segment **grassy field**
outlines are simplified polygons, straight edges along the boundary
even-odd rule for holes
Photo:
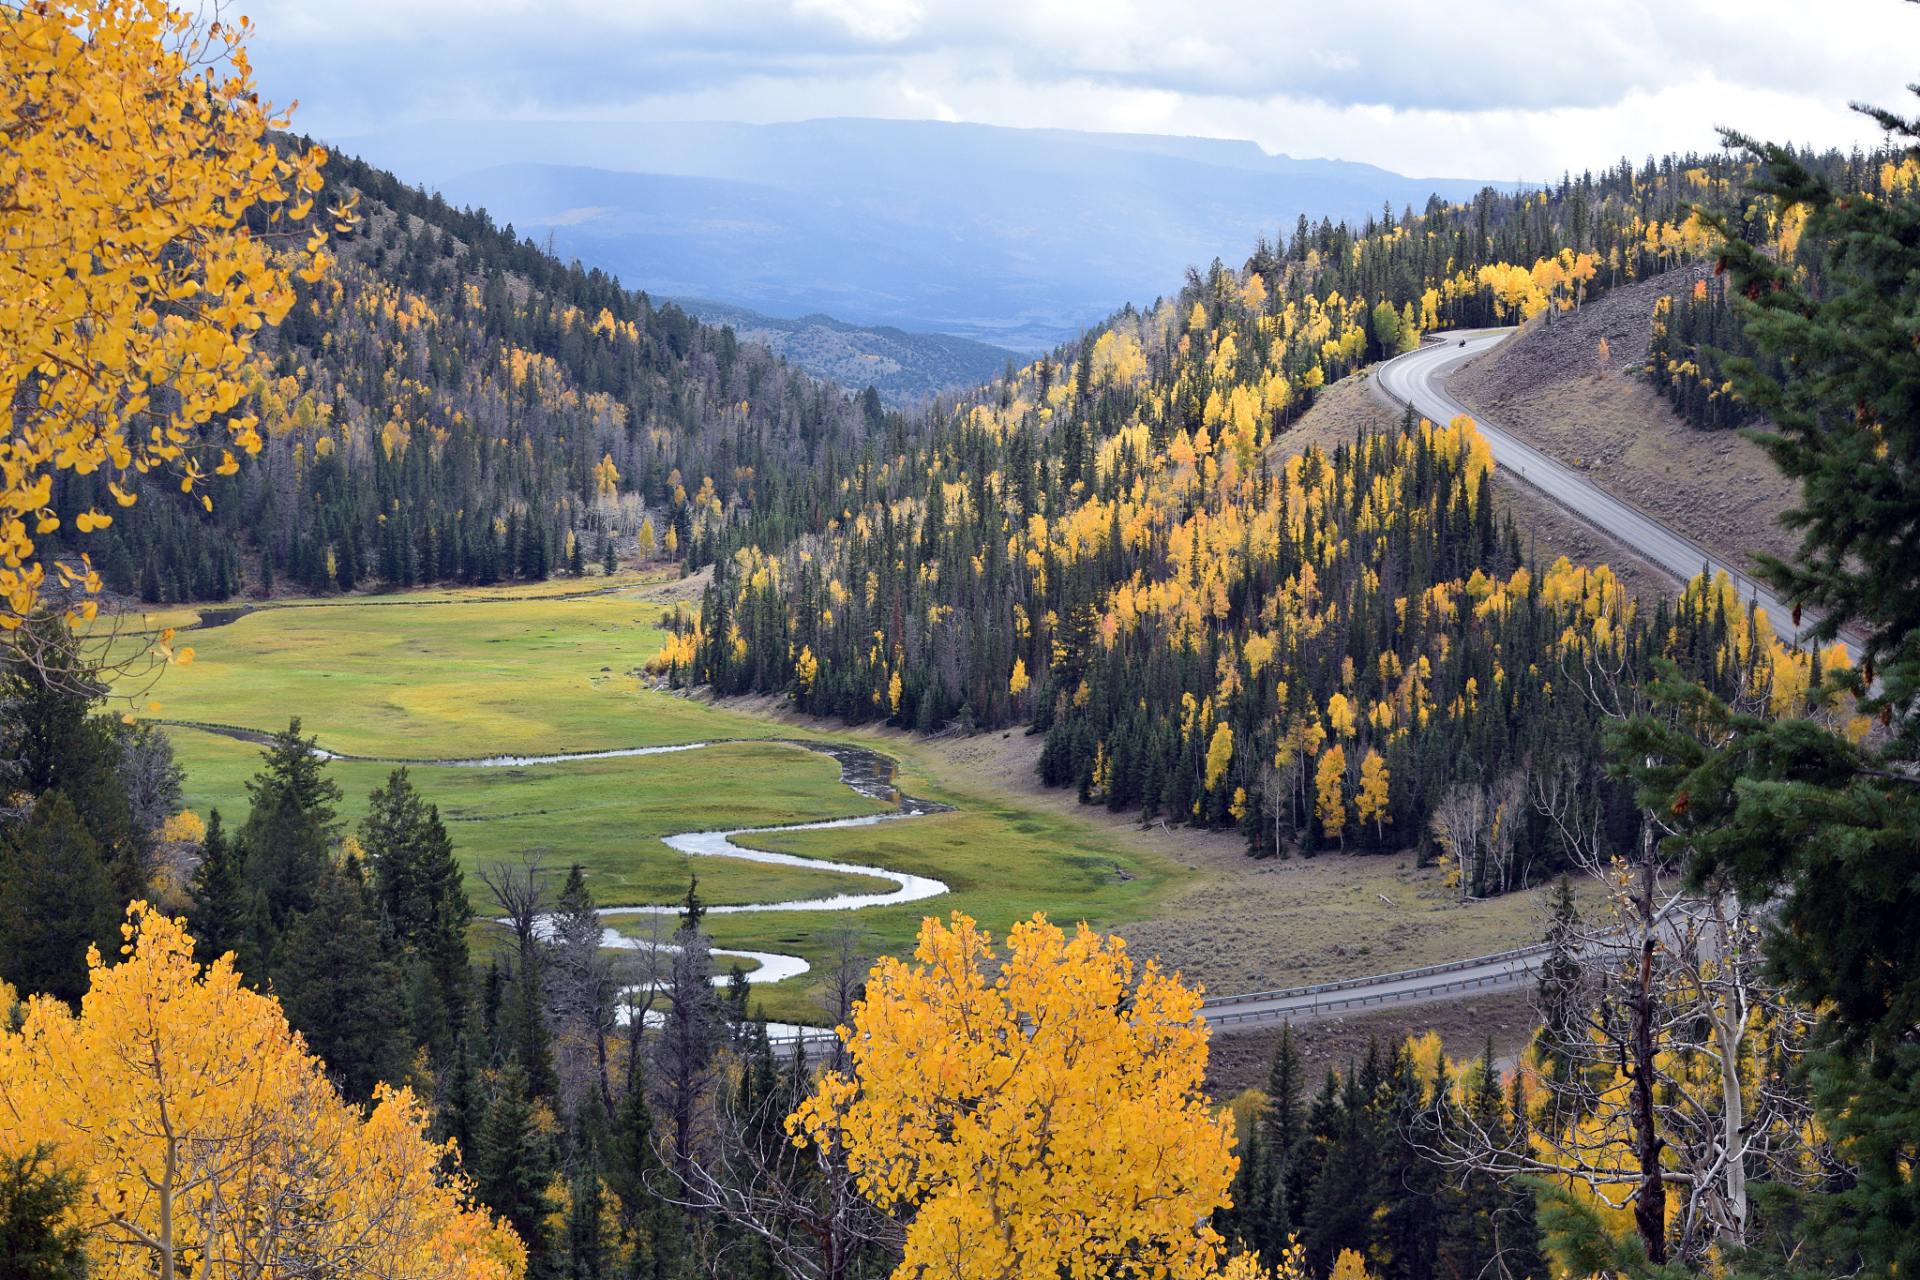
[[[682,753],[505,768],[409,767],[412,785],[438,805],[468,874],[484,864],[540,849],[558,875],[575,861],[584,867],[598,903],[609,906],[672,901],[684,895],[690,870],[699,872],[701,897],[714,904],[827,896],[836,892],[885,892],[893,883],[859,876],[768,866],[720,858],[688,859],[660,842],[659,837],[682,831],[820,820],[883,811],[839,782],[839,766],[828,757],[776,743],[737,743]],[[207,732],[175,728],[176,753],[188,770],[188,803],[201,814],[216,806],[230,823],[242,820],[248,809],[244,785],[259,767],[260,747]],[[339,813],[352,826],[366,813],[368,793],[385,783],[394,765],[359,761],[333,761],[326,770],[346,794]]]
[[[489,592],[461,600],[442,593],[391,603],[376,598],[358,603],[260,609],[228,625],[181,633],[175,640],[196,650],[193,664],[168,670],[152,694],[164,718],[273,731],[297,714],[327,749],[347,754],[426,760],[516,752],[578,751],[696,741],[708,737],[768,736],[767,726],[736,716],[717,715],[694,701],[653,695],[632,672],[660,647],[659,605],[641,598],[643,588],[606,595],[502,599]]]
[[[195,662],[168,670],[153,694],[164,719],[269,731],[294,716],[332,752],[414,762],[768,737],[824,739],[830,735],[654,691],[629,673],[657,649],[665,584],[637,584],[613,594],[582,595],[551,584],[518,592],[425,593],[264,607],[223,626],[181,631],[175,642],[193,645]],[[782,744],[747,740],[685,753],[487,769],[413,763],[413,784],[439,806],[467,869],[539,848],[557,874],[578,860],[602,905],[676,901],[697,870],[702,898],[715,905],[884,890],[891,882],[712,858],[686,859],[658,841],[675,831],[786,824],[881,810],[843,785],[832,759]],[[1148,913],[1177,874],[1171,863],[1118,850],[1084,825],[941,790],[922,772],[902,780],[916,794],[936,793],[964,810],[880,827],[794,834],[791,851],[835,860],[914,870],[952,883],[953,900],[863,913],[886,951],[906,953],[925,908],[969,910],[997,932],[1034,909],[1104,923]],[[176,722],[169,728],[188,777],[188,804],[203,814],[217,806],[230,825],[245,819],[245,783],[259,767],[260,747]],[[720,944],[819,957],[836,915],[796,912],[710,918]],[[340,816],[351,826],[365,813],[367,794],[387,779],[392,763],[341,759],[327,767],[345,793]],[[774,1017],[800,1019],[813,1013],[803,979],[756,990]],[[197,612],[178,609],[146,619],[146,626],[192,627]]]

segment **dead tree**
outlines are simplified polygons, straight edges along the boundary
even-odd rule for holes
[[[659,1031],[651,1038],[651,1087],[663,1106],[672,1126],[672,1168],[683,1186],[692,1178],[704,1109],[711,1092],[721,1029],[717,997],[713,987],[710,939],[695,925],[684,925],[674,933],[667,955],[661,990],[667,1004]]]
[[[584,879],[571,878],[545,928],[550,937],[552,979],[547,992],[560,1034],[558,1071],[567,1108],[572,1111],[589,1088],[596,1090],[608,1121],[614,1117],[614,1100],[610,1075],[608,1034],[614,1022],[617,988],[612,967],[603,948],[604,928]]]
[[[542,869],[544,850],[523,851],[517,864],[499,860],[481,867],[477,873],[516,939],[516,956],[513,974],[518,1016],[527,1035],[521,1065],[527,1073],[531,1092],[536,1096],[551,1096],[557,1084],[550,1055],[548,1013],[543,993],[543,943],[552,926],[546,914],[546,884]]]
[[[738,1083],[715,1109],[712,1144],[705,1157],[692,1163],[671,1199],[698,1214],[721,1217],[764,1243],[782,1272],[799,1280],[842,1280],[857,1257],[877,1245],[898,1251],[904,1239],[902,1226],[872,1206],[860,1193],[837,1129],[796,1142],[785,1130],[785,1120],[812,1085],[802,1048],[784,1081],[773,1075],[770,1055],[763,1049],[760,1061],[743,1064]]]
[[[1697,1260],[1710,1242],[1732,1247],[1747,1243],[1746,1183],[1757,1176],[1792,1182],[1826,1160],[1805,1148],[1809,1107],[1790,1070],[1812,1030],[1809,1016],[1762,979],[1757,922],[1729,893],[1688,888],[1670,873],[1652,816],[1643,812],[1638,840],[1623,853],[1608,848],[1590,783],[1567,761],[1537,774],[1530,794],[1558,831],[1570,859],[1603,894],[1584,920],[1563,906],[1548,931],[1553,947],[1538,989],[1541,1101],[1533,1122],[1537,1148],[1519,1151],[1462,1115],[1430,1128],[1429,1154],[1448,1167],[1572,1180],[1608,1206],[1631,1208],[1650,1261]],[[1679,1230],[1670,1250],[1665,1211],[1670,1191],[1680,1196]]]
[[[852,914],[841,917],[829,935],[823,989],[815,997],[836,1028],[852,1026],[853,1006],[862,996],[874,957],[871,951],[871,938],[866,928]],[[836,1035],[825,1068],[843,1073],[850,1064],[845,1046]]]
[[[1650,1261],[1697,1260],[1710,1243],[1736,1247],[1747,1242],[1746,1184],[1758,1176],[1789,1182],[1831,1164],[1830,1155],[1808,1147],[1807,1105],[1790,1066],[1805,1047],[1810,1020],[1762,978],[1757,922],[1734,897],[1717,886],[1682,882],[1666,816],[1643,806],[1634,838],[1617,849],[1606,835],[1598,776],[1565,759],[1535,769],[1527,795],[1556,831],[1570,862],[1601,890],[1602,900],[1586,921],[1556,920],[1554,953],[1541,992],[1544,1097],[1534,1151],[1497,1150],[1493,1137],[1461,1124],[1432,1153],[1444,1164],[1574,1181],[1603,1203],[1631,1209]],[[1557,680],[1582,693],[1607,720],[1623,726],[1649,710],[1645,692],[1631,679],[1627,645],[1598,635],[1564,650]],[[1766,682],[1757,675],[1735,694],[1745,703],[1765,706]],[[1665,1213],[1670,1190],[1680,1197],[1679,1229],[1670,1249]]]

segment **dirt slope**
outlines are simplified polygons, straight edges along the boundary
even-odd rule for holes
[[[1542,317],[1455,376],[1448,387],[1461,401],[1566,464],[1577,466],[1601,487],[1731,560],[1756,549],[1785,557],[1795,542],[1776,522],[1795,497],[1796,488],[1777,473],[1761,448],[1734,433],[1697,431],[1675,415],[1637,373],[1644,362],[1654,300],[1663,293],[1688,289],[1702,271],[1690,267],[1629,286],[1547,324]],[[1603,337],[1610,348],[1610,364],[1603,367],[1596,353]]]
[[[1624,545],[1602,535],[1540,496],[1537,491],[1503,471],[1495,471],[1495,490],[1503,512],[1512,516],[1533,559],[1547,565],[1563,554],[1577,564],[1608,564],[1630,593],[1644,600],[1672,594],[1678,584],[1671,576],[1630,552]],[[1340,443],[1351,443],[1362,425],[1382,429],[1398,424],[1401,416],[1375,396],[1362,378],[1354,375],[1326,388],[1312,410],[1270,447],[1275,460],[1299,454],[1312,444],[1329,451]]]

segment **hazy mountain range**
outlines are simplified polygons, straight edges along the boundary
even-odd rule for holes
[[[485,208],[498,220],[654,294],[709,299],[778,317],[831,316],[852,326],[892,326],[908,334],[949,334],[1027,353],[1069,338],[1126,302],[1145,305],[1176,289],[1186,266],[1245,259],[1257,235],[1292,229],[1299,215],[1362,220],[1383,206],[1422,208],[1430,194],[1464,200],[1486,184],[1476,180],[1407,178],[1366,164],[1269,155],[1253,142],[1009,128],[925,121],[834,119],[775,125],[437,121],[333,141],[409,181],[438,188],[454,203]]]
[[[742,340],[759,342],[813,375],[830,378],[853,391],[872,384],[888,406],[905,407],[948,388],[975,386],[1002,375],[1009,359],[1020,359],[1020,352],[947,334],[910,333],[893,326],[858,326],[818,313],[790,320],[709,299],[666,296],[658,300],[672,302],[705,324],[731,327]]]

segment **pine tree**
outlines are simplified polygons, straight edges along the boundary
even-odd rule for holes
[[[401,973],[385,954],[358,866],[350,862],[329,869],[314,891],[312,909],[296,918],[286,937],[286,956],[274,982],[291,1025],[305,1036],[311,1050],[326,1062],[329,1073],[350,1099],[370,1101],[375,1084],[400,1082],[410,1059]]]
[[[87,1185],[84,1176],[55,1164],[55,1152],[50,1146],[40,1145],[22,1153],[0,1157],[0,1280],[82,1280],[91,1273],[85,1248],[86,1234],[80,1222]]]
[[[11,788],[36,797],[57,787],[96,846],[120,903],[146,896],[148,873],[120,772],[122,753],[114,719],[92,713],[104,689],[95,671],[78,654],[75,639],[55,620],[38,620],[25,627],[18,642],[18,656],[6,662],[0,681],[0,700],[7,705],[17,769]]]
[[[527,1248],[529,1280],[550,1280],[559,1273],[549,1218],[555,1208],[552,1184],[556,1166],[553,1145],[539,1114],[545,1108],[528,1096],[525,1074],[517,1064],[509,1064],[500,1074],[498,1092],[489,1105],[479,1138],[477,1158],[470,1166],[476,1198],[514,1228]]]
[[[564,1273],[571,1280],[599,1280],[612,1274],[618,1263],[616,1222],[606,1193],[603,1164],[608,1116],[597,1100],[589,1095],[575,1111],[566,1162],[566,1218],[561,1241],[565,1256]]]
[[[1364,1254],[1369,1244],[1374,1216],[1378,1203],[1381,1131],[1374,1093],[1358,1072],[1350,1066],[1331,1127],[1332,1132],[1301,1223],[1301,1233],[1310,1266],[1324,1274],[1343,1250],[1352,1249]],[[1369,1056],[1378,1056],[1378,1046],[1375,1041]]]
[[[1266,1127],[1276,1156],[1283,1159],[1302,1139],[1302,1098],[1304,1083],[1303,1065],[1291,1033],[1290,1019],[1284,1022],[1270,1068],[1267,1091],[1268,1101]]]
[[[1268,1145],[1275,1168],[1275,1185],[1270,1205],[1268,1233],[1271,1238],[1283,1240],[1303,1222],[1314,1173],[1313,1156],[1308,1149],[1308,1127],[1303,1105],[1305,1071],[1288,1022],[1284,1021],[1269,1072],[1267,1122]]]
[[[62,792],[56,789],[42,793],[25,825],[0,839],[0,975],[23,996],[38,993],[76,1004],[88,989],[87,948],[98,943],[104,956],[117,958],[122,901],[115,891],[97,845]]]
[[[449,835],[434,805],[429,805],[413,786],[405,766],[392,771],[386,785],[369,794],[369,812],[359,827],[359,838],[369,857],[375,891],[399,948],[438,985],[434,999],[443,1011],[444,1025],[449,1028],[463,1023],[469,980],[467,932],[473,913]]]
[[[488,1108],[487,1100],[474,1059],[471,1034],[463,1033],[457,1041],[451,1066],[440,1089],[435,1125],[438,1138],[455,1142],[461,1160],[470,1173],[477,1158],[479,1134],[483,1131]]]
[[[300,737],[301,721],[295,716],[285,731],[274,736],[263,756],[263,767],[247,785],[251,803],[249,817],[238,836],[244,850],[248,885],[262,895],[272,929],[284,932],[293,916],[312,909],[314,889],[328,867],[328,851],[337,831],[333,806],[342,798],[338,785],[324,775],[324,758],[315,751],[316,739]]]
[[[226,834],[218,808],[211,809],[201,850],[201,862],[195,869],[191,885],[194,901],[189,917],[196,944],[196,956],[204,965],[231,951],[236,954],[236,965],[242,974],[258,976],[257,959],[251,949],[252,894],[246,888],[240,852]]]
[[[656,1156],[654,1123],[647,1101],[644,1074],[636,1072],[632,1086],[621,1099],[609,1136],[603,1166],[605,1179],[617,1202],[616,1216],[621,1250],[629,1260],[627,1274],[635,1280],[664,1280],[679,1273],[677,1264],[683,1248],[678,1214],[654,1191],[668,1175]]]

